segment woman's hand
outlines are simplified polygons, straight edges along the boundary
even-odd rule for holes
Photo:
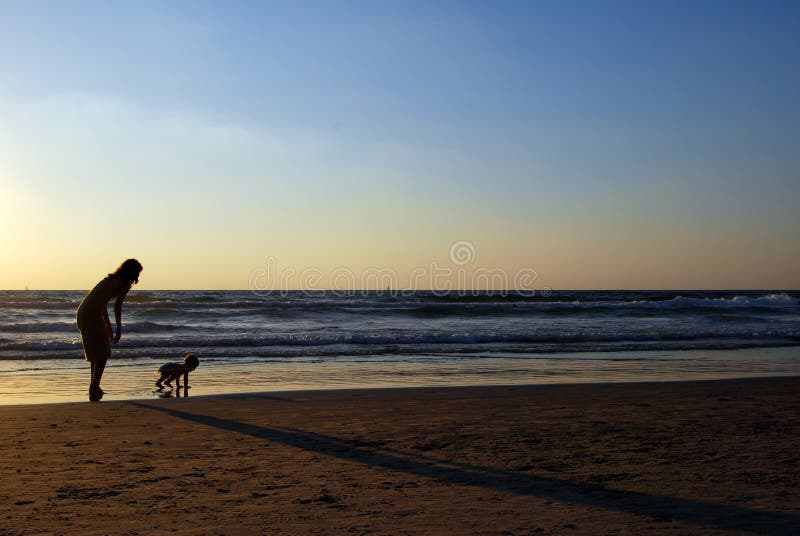
[[[122,330],[118,329],[116,335],[113,337],[112,342],[114,344],[118,343],[121,337],[121,331]]]

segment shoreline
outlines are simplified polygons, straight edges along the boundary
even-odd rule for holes
[[[674,384],[684,386],[688,384],[731,384],[767,381],[800,381],[800,375],[774,375],[772,376],[750,376],[698,379],[694,378],[657,380],[578,382],[489,384],[485,385],[422,385],[400,386],[375,386],[328,388],[306,388],[270,391],[247,391],[224,393],[203,394],[184,396],[151,397],[146,399],[136,398],[116,399],[91,402],[87,400],[8,404],[0,404],[0,415],[4,408],[16,408],[23,409],[53,406],[71,406],[87,404],[97,404],[128,403],[163,400],[181,400],[183,404],[216,400],[233,400],[249,398],[262,398],[284,396],[303,396],[310,397],[335,395],[340,396],[383,392],[389,394],[395,391],[400,393],[444,391],[450,390],[459,391],[470,391],[514,389],[526,389],[526,390],[593,387],[643,388],[649,386],[668,387]]]
[[[800,523],[800,424],[800,377],[665,382],[293,391],[127,401],[1,406],[0,415],[8,432],[0,438],[0,514],[7,534],[52,533],[135,533],[175,529],[176,534],[216,533],[495,534],[563,533],[734,534],[745,532],[792,534]]]
[[[320,358],[312,360],[202,360],[199,368],[190,375],[190,397],[251,392],[275,392],[309,390],[376,388],[562,384],[567,383],[623,383],[657,381],[688,381],[732,378],[800,376],[800,347],[734,350],[657,352],[610,352],[542,354],[421,355],[397,360],[393,356],[345,357],[334,360]],[[0,363],[0,405],[18,405],[85,401],[90,369],[83,360],[68,360],[44,360],[37,363],[11,361]],[[111,359],[101,384],[108,393],[103,400],[148,400],[159,396],[154,391],[155,371],[161,363],[153,359]]]

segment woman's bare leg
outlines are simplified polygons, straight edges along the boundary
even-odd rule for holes
[[[106,363],[105,361],[95,361],[91,363],[91,374],[90,393],[93,391],[101,392],[100,386],[100,382],[103,374]]]

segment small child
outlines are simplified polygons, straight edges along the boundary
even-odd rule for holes
[[[199,365],[199,361],[191,351],[185,357],[182,364],[179,363],[169,362],[161,366],[158,370],[159,378],[155,384],[159,390],[163,389],[162,381],[168,386],[172,387],[171,382],[175,379],[177,388],[181,388],[180,381],[180,377],[184,376],[184,385],[187,390],[189,388],[188,381],[188,373],[196,369]]]

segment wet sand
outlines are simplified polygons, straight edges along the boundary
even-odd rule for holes
[[[166,531],[181,534],[589,534],[624,533],[676,534],[798,533],[800,516],[800,377],[695,382],[318,391],[26,406],[0,406],[0,534],[143,534]]]

